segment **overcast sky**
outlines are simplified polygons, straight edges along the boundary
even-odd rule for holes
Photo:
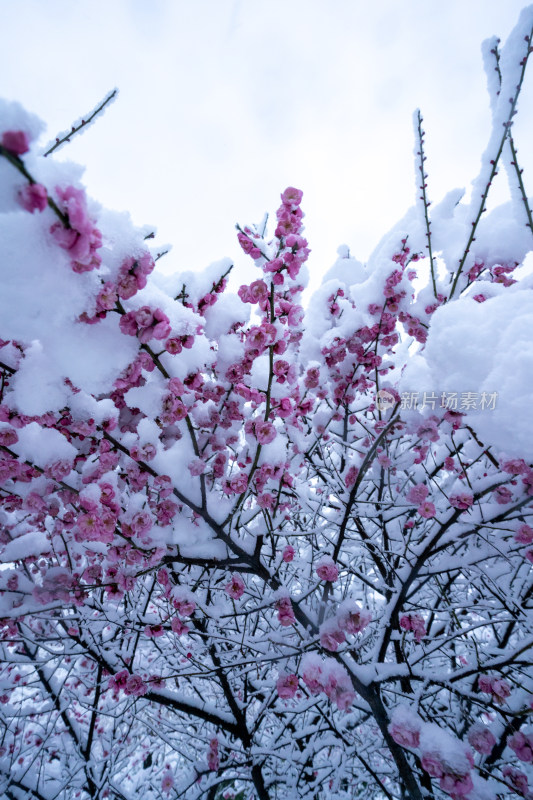
[[[414,201],[412,112],[420,106],[425,120],[430,198],[435,202],[456,185],[468,187],[477,172],[489,132],[490,112],[480,48],[482,40],[496,33],[504,42],[526,3],[521,0],[240,0],[0,0],[0,92],[38,114],[48,124],[47,140],[89,110],[115,85],[121,96],[100,121],[56,155],[85,164],[88,192],[108,207],[129,210],[136,224],[153,224],[158,230],[157,243],[172,243],[174,251],[159,263],[168,271],[199,268],[226,255],[244,262],[236,244],[234,224],[259,221],[265,211],[275,212],[281,192],[288,184],[302,188],[314,280],[329,268],[341,243],[348,244],[354,256],[365,260],[379,240]],[[529,192],[533,193],[533,154],[529,147],[533,122],[533,74],[527,76],[514,133]]]

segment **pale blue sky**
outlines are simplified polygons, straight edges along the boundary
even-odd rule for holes
[[[242,260],[234,236],[234,223],[258,222],[264,211],[276,211],[280,192],[289,184],[303,189],[307,236],[313,251],[309,265],[317,277],[333,263],[337,246],[346,242],[355,256],[364,260],[384,233],[401,217],[414,198],[412,111],[420,105],[425,119],[430,198],[437,202],[448,189],[468,185],[475,176],[488,136],[490,113],[480,49],[482,40],[495,33],[505,40],[526,3],[517,0],[262,0],[0,0],[0,90],[7,99],[17,99],[47,122],[49,139],[91,108],[115,85],[122,94],[101,121],[57,155],[84,163],[89,193],[109,207],[130,210],[136,223],[158,226],[158,241],[173,243],[173,253],[165,258],[167,270],[196,269],[226,255]],[[533,122],[533,78],[526,78],[515,135],[529,190],[533,195],[533,153],[527,151]]]

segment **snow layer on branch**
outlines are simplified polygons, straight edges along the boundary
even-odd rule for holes
[[[41,427],[37,422],[33,422],[18,430],[18,441],[12,446],[14,451],[24,460],[32,461],[42,467],[59,460],[72,461],[79,451],[58,431],[54,429]]]
[[[105,318],[96,326],[87,326],[71,321],[62,328],[51,326],[42,330],[39,340],[32,343],[12,383],[13,392],[9,401],[22,413],[33,415],[61,409],[72,394],[63,381],[68,377],[75,386],[91,394],[98,395],[110,390],[116,377],[135,357],[137,350],[135,339],[128,340],[118,329],[118,319]]]
[[[206,321],[205,328],[205,332],[208,337],[216,341],[223,335],[227,334],[235,323],[247,323],[250,316],[250,306],[243,303],[237,295],[227,295],[223,294],[218,297],[216,304],[205,309],[204,313]]]
[[[533,461],[533,442],[530,413],[533,402],[533,291],[529,289],[520,290],[510,287],[500,295],[480,304],[468,297],[461,298],[438,309],[433,316],[425,351],[406,371],[405,386],[409,383],[409,390],[459,392],[498,393],[494,410],[480,408],[466,412],[466,423],[472,426],[484,443],[513,456]],[[424,368],[429,370],[431,386],[413,385],[417,363],[424,380],[430,379]]]
[[[472,248],[472,252],[478,261],[482,261],[488,266],[520,263],[531,249],[532,242],[531,231],[526,227],[523,212],[522,204],[520,199],[521,216],[514,214],[515,206],[510,202],[497,207],[482,219],[478,227],[477,236]]]
[[[41,531],[33,531],[25,534],[18,537],[6,544],[2,551],[1,558],[1,562],[5,564],[26,558],[30,556],[36,556],[51,551],[51,544],[45,533]],[[6,606],[2,611],[9,610]]]
[[[152,279],[164,292],[173,297],[177,297],[185,289],[186,300],[197,304],[200,299],[211,291],[213,287],[232,265],[232,260],[226,257],[211,264],[200,272],[187,271],[166,275],[155,272]]]

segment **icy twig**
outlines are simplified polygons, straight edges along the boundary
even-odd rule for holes
[[[73,123],[70,130],[59,133],[55,139],[55,143],[44,152],[44,157],[46,157],[58,149],[63,145],[70,142],[72,137],[89,126],[95,119],[109,104],[115,100],[118,95],[118,89],[116,88],[109,92],[106,96],[89,114]]]
[[[491,105],[494,111],[496,100],[500,93],[501,88],[502,76],[500,64],[500,55],[498,47],[499,39],[489,40],[485,43],[488,52],[484,53],[485,57],[485,67],[487,71],[489,80],[489,89],[491,96]],[[517,156],[517,152],[511,130],[509,131],[508,138],[508,142],[511,155],[511,160],[508,164],[514,168],[518,184],[519,195],[524,208],[527,219],[526,225],[533,232],[533,217],[522,176],[523,170],[519,166]],[[490,73],[492,60],[495,62],[494,71],[496,74],[496,81]],[[491,83],[496,83],[491,92]],[[508,179],[511,180],[511,174]],[[510,190],[513,191],[512,185]]]
[[[473,185],[473,198],[480,195],[480,202],[471,224],[471,231],[462,257],[457,268],[448,299],[453,297],[472,245],[475,240],[477,228],[483,213],[486,209],[486,199],[491,185],[497,172],[497,167],[512,126],[530,52],[533,35],[533,5],[523,10],[519,23],[511,35],[502,55],[508,68],[502,71],[502,89],[494,110],[493,131],[484,158],[481,172]],[[515,61],[519,47],[521,57],[517,64]],[[513,67],[518,67],[518,76],[515,77]],[[507,97],[509,106],[505,101]]]
[[[429,207],[430,203],[427,198],[426,187],[427,189],[427,174],[424,169],[424,164],[426,157],[424,154],[423,144],[425,132],[421,129],[423,120],[419,109],[416,109],[414,116],[415,135],[417,139],[418,150],[415,146],[415,151],[416,179],[420,171],[420,177],[421,183],[419,187],[421,194],[419,198],[422,202],[426,231],[427,245],[430,262],[431,275],[433,290],[435,298],[437,297],[437,290],[435,276],[435,267],[432,249],[431,232],[431,223],[429,217]]]

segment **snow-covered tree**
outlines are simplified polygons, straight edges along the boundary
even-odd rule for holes
[[[87,199],[77,168],[44,157],[34,145],[41,123],[15,104],[0,104],[0,774],[2,796],[14,800],[203,798],[316,799],[532,798],[533,710],[533,440],[529,415],[533,396],[533,279],[523,261],[533,247],[532,217],[511,129],[533,36],[533,7],[527,8],[501,53],[496,39],[484,45],[494,124],[469,203],[454,191],[430,212],[421,115],[415,113],[417,203],[362,266],[345,248],[304,311],[302,304],[309,250],[303,234],[302,191],[290,187],[283,192],[275,223],[239,228],[238,241],[250,260],[250,280],[234,294],[227,287],[231,261],[215,263],[202,274],[164,276],[153,269],[159,253],[149,248],[150,232]],[[512,201],[483,216],[489,188],[502,163],[508,171]]]

